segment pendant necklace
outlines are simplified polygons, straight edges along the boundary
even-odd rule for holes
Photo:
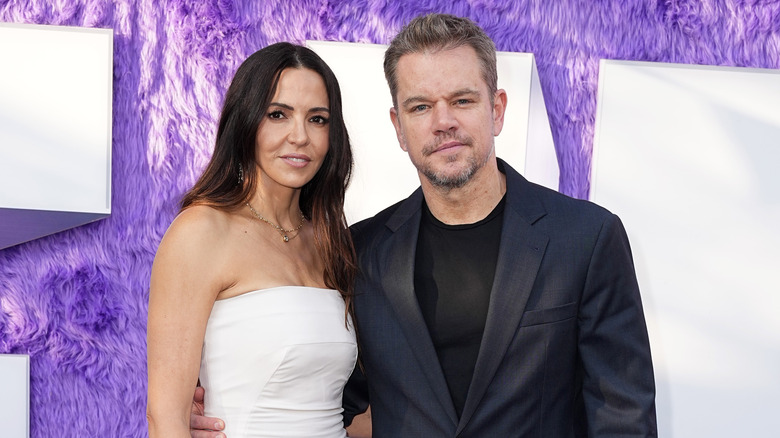
[[[295,238],[300,233],[297,233],[291,237],[288,235],[301,230],[305,222],[305,218],[302,211],[301,212],[300,224],[296,227],[291,229],[285,229],[278,225],[272,222],[265,218],[261,215],[247,202],[245,203],[255,217],[269,225],[278,231],[282,235],[282,240],[286,243]]]

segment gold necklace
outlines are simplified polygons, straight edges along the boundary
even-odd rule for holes
[[[261,215],[247,202],[244,204],[246,204],[255,217],[271,226],[279,232],[282,236],[282,238],[285,243],[295,238],[300,233],[297,233],[291,237],[288,236],[288,234],[298,231],[304,226],[305,218],[303,212],[301,211],[301,220],[300,224],[296,227],[292,229],[285,229],[278,225],[268,220]]]

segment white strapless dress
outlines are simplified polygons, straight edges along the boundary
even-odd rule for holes
[[[225,419],[226,435],[231,438],[258,437],[304,437],[345,438],[342,420],[342,392],[356,362],[357,352],[355,333],[350,319],[349,330],[345,325],[345,304],[338,291],[311,287],[283,286],[259,290],[223,300],[216,301],[209,318],[204,341],[200,371],[200,382],[206,391],[205,404],[207,416]]]

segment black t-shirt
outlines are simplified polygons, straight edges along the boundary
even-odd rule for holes
[[[497,261],[505,201],[504,197],[486,218],[473,224],[457,225],[447,225],[436,219],[424,203],[416,253],[414,283],[416,295],[434,345],[458,415],[461,415],[473,374],[486,321],[489,302]]]

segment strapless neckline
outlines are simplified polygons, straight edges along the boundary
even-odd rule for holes
[[[243,297],[265,293],[277,292],[285,289],[308,290],[323,292],[339,292],[329,288],[323,288],[312,286],[288,285],[283,285],[281,286],[276,286],[252,290],[233,296],[216,300],[215,303],[223,302]]]

